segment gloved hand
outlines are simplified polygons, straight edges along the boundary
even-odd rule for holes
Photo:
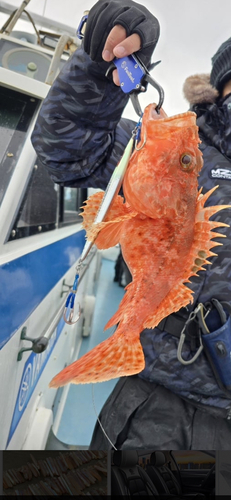
[[[99,0],[90,11],[86,26],[83,45],[84,49],[90,56],[93,61],[102,62],[102,53],[109,34],[114,27],[118,25],[122,26],[126,31],[126,36],[130,37],[130,35],[136,34],[140,37],[138,54],[143,63],[147,66],[150,62],[152,54],[159,37],[159,22],[145,7],[131,0]],[[126,38],[122,35],[122,40],[118,40],[118,32],[116,32],[115,46]],[[115,54],[106,60],[112,60]],[[127,50],[131,54],[132,51]],[[111,43],[112,51],[113,47]]]

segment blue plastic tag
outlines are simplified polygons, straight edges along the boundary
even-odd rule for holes
[[[122,58],[115,58],[113,61],[118,71],[120,83],[121,88],[124,93],[128,93],[134,90],[139,90],[141,87],[141,81],[143,77],[146,73],[144,69],[141,67],[136,59],[133,55]]]

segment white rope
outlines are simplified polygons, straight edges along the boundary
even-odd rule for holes
[[[92,384],[92,396],[93,406],[97,419],[98,422],[105,436],[115,451],[117,451],[117,449],[112,442],[108,436],[100,421],[96,408],[95,403],[94,396],[94,392],[93,385],[95,384]]]

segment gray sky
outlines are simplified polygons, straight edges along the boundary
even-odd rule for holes
[[[197,73],[209,73],[211,68],[211,58],[221,43],[231,36],[231,0],[140,0],[159,20],[161,28],[161,33],[159,41],[153,56],[153,61],[161,59],[161,64],[153,70],[152,75],[164,88],[165,93],[164,110],[170,115],[188,110],[188,104],[183,97],[182,87],[186,77]],[[73,27],[77,27],[82,14],[85,9],[90,9],[95,2],[91,0],[31,0],[27,8],[30,13],[34,12],[64,23]],[[150,85],[148,90],[142,97],[141,102],[142,106],[157,100],[157,93]],[[137,118],[130,103],[125,110],[125,116]],[[19,6],[22,0],[13,0],[8,2],[14,6]],[[20,30],[20,20],[16,28]]]

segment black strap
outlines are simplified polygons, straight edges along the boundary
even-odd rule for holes
[[[190,312],[185,309],[181,309],[178,313],[174,313],[168,316],[161,321],[157,326],[157,328],[178,338],[180,338],[181,333],[190,314]],[[185,332],[186,336],[184,340],[190,342],[191,346],[191,350],[195,350],[199,344],[199,323],[195,320],[191,321],[187,325]]]
[[[158,330],[164,331],[178,338],[180,338],[181,333],[189,316],[191,312],[186,309],[187,308],[183,308],[177,312],[170,315],[163,319],[157,326]],[[197,321],[192,321],[187,327],[186,336],[186,340],[190,341],[192,337],[197,339],[199,331],[199,326]],[[221,304],[227,312],[227,313],[231,315],[231,304],[227,302],[220,302],[216,299],[211,299],[212,304],[214,305],[214,302]],[[205,303],[206,308],[209,302]]]
[[[157,328],[170,334],[174,336],[179,338],[182,330],[184,327],[187,318],[183,317],[177,316],[173,313],[162,320],[157,326]]]

